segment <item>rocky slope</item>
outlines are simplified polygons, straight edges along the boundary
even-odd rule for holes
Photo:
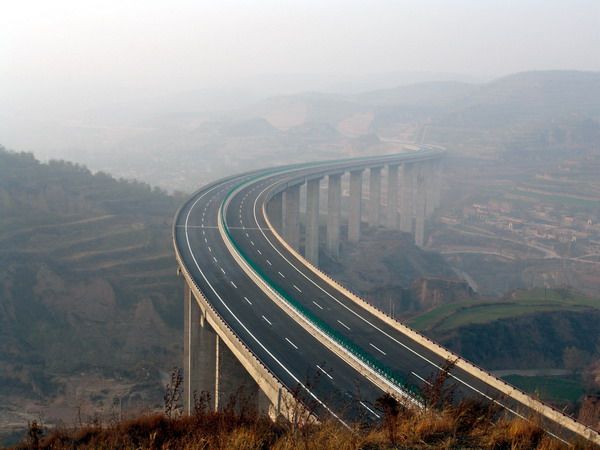
[[[148,397],[145,407],[160,403],[161,388],[160,369],[167,371],[178,361],[180,353],[181,287],[175,274],[175,265],[170,246],[170,221],[180,200],[142,184],[116,180],[105,174],[93,174],[83,167],[63,162],[39,163],[29,154],[8,152],[0,147],[0,300],[0,423],[22,425],[32,418],[43,414],[47,421],[73,421],[79,406],[81,417],[109,413],[115,397],[126,406],[131,396]]]

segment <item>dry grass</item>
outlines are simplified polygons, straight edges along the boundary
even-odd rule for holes
[[[235,413],[231,411],[220,413],[201,411],[196,416],[169,418],[163,415],[144,416],[110,425],[85,426],[73,429],[57,429],[40,438],[39,433],[30,433],[28,440],[15,448],[22,449],[153,449],[260,450],[264,449],[293,450],[462,449],[504,449],[509,450],[532,449],[554,450],[566,447],[559,441],[546,435],[535,420],[511,419],[499,415],[491,407],[468,401],[455,407],[417,412],[399,409],[385,419],[381,425],[367,429],[357,426],[351,431],[336,422],[330,422],[294,427],[284,422],[272,422],[268,417]],[[586,449],[595,447],[578,442],[574,448]]]

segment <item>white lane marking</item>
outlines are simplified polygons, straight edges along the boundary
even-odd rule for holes
[[[209,253],[210,251],[212,254],[212,250],[210,246],[208,246]]]
[[[261,255],[262,255],[262,253],[260,249],[257,249],[258,254]]]
[[[246,302],[250,305],[252,305],[252,302],[245,296],[243,297]]]
[[[388,355],[385,352],[373,344],[371,343],[369,343],[369,345],[384,355]]]
[[[260,197],[277,182],[275,182],[268,186],[256,196],[253,204],[254,212],[253,211],[254,220],[264,238],[279,255],[303,277],[348,311],[365,322],[367,324],[393,341],[439,370],[442,370],[442,367],[394,337],[385,331],[338,299],[318,284],[296,266],[284,255],[279,250],[267,236],[260,226],[257,216],[257,202]],[[469,383],[450,372],[449,376],[456,380],[467,387],[481,395],[485,398],[497,404],[521,418],[526,417],[488,395],[487,395]]]
[[[249,238],[249,234],[246,232],[245,234],[247,238]]]
[[[286,337],[285,340],[292,346],[297,350],[298,350],[298,346],[294,344],[291,340]]]
[[[272,321],[271,323],[263,314],[262,317],[269,325],[272,325]]]
[[[255,245],[254,241],[251,240],[250,242],[253,247]]]
[[[188,249],[196,267],[204,280],[221,303],[227,310],[231,314],[234,319],[265,352],[270,357],[303,389],[316,401],[334,417],[348,429],[350,429],[349,425],[322,401],[304,384],[270,351],[267,348],[247,327],[235,314],[215,289],[213,285],[208,280],[203,271],[201,270],[197,260],[192,250],[187,227],[191,211],[200,200],[207,194],[219,186],[213,186],[210,190],[199,196],[189,209],[185,222],[185,232]],[[191,385],[188,386],[191,390]]]
[[[226,274],[225,270],[221,267],[220,266],[220,270],[221,270],[223,274]]]
[[[316,306],[322,310],[324,309],[320,304],[315,301],[312,301],[312,303],[316,305]]]
[[[350,331],[350,326],[349,328],[346,324],[339,320],[337,320],[337,322],[349,331]]]
[[[318,365],[316,365],[317,368],[328,377],[332,380],[333,380],[333,377],[322,368]]]
[[[372,409],[364,403],[361,401],[359,401],[360,404],[372,414],[377,418],[379,419],[380,417],[380,415],[378,414]]]
[[[206,243],[207,243],[207,239],[205,236],[204,241]]]
[[[218,262],[217,258],[213,256],[213,259],[215,263],[219,263]]]
[[[412,374],[419,379],[430,386],[432,386],[432,383],[431,383],[417,374],[417,373],[411,371],[411,375]]]
[[[285,278],[285,277],[279,270],[278,274],[283,278]]]
[[[230,281],[231,285],[235,288],[237,289],[237,285],[232,281]]]
[[[293,287],[298,291],[301,293],[302,293],[302,292],[299,287],[297,287],[294,283]]]
[[[266,262],[270,265],[268,266],[272,266],[272,263],[267,259]]]

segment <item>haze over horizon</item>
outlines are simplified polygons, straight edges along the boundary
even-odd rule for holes
[[[115,2],[78,2],[71,0],[53,2],[27,1],[3,5],[0,21],[3,37],[0,47],[0,82],[1,112],[6,115],[38,116],[68,114],[88,109],[191,90],[242,91],[251,99],[262,96],[311,90],[354,91],[436,79],[456,79],[464,81],[482,81],[520,71],[558,69],[600,71],[600,59],[592,57],[600,46],[600,3],[592,1],[553,2],[529,1],[516,3],[463,1],[450,3],[440,1],[374,2],[283,2],[265,1],[258,5],[234,0],[215,4],[180,1],[174,6],[158,1]]]

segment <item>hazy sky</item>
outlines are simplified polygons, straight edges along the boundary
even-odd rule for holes
[[[399,71],[423,71],[460,73],[491,77],[524,70],[541,69],[600,70],[600,0],[471,0],[425,0],[261,1],[257,0],[165,1],[149,0],[53,1],[1,0],[0,5],[0,101],[15,102],[22,96],[54,97],[60,95],[75,97],[93,88],[102,95],[123,96],[150,90],[159,92],[241,84],[244,79],[262,74],[339,74],[354,75]]]

